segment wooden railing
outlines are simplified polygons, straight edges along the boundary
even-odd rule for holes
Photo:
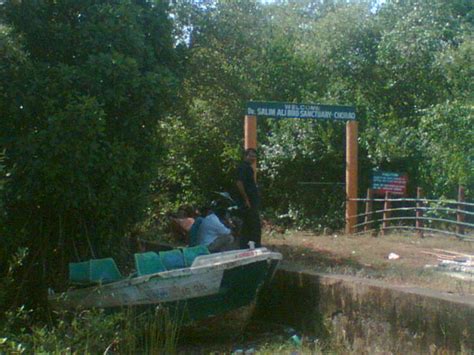
[[[406,229],[416,231],[420,237],[424,237],[425,233],[438,233],[455,236],[463,240],[474,241],[474,203],[465,202],[464,188],[460,187],[457,200],[428,199],[423,197],[423,189],[417,188],[417,198],[408,198],[392,196],[388,193],[382,198],[375,198],[372,190],[368,189],[366,198],[351,199],[350,201],[365,202],[365,212],[355,216],[358,222],[354,227],[354,234],[379,232],[383,235],[392,230]]]

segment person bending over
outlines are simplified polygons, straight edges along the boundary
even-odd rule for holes
[[[213,210],[209,210],[208,214],[202,221],[199,227],[197,234],[197,240],[199,245],[203,245],[207,246],[210,252],[213,253],[225,251],[232,249],[232,245],[234,241],[231,230],[224,225],[221,221],[219,217],[219,211],[214,212]]]

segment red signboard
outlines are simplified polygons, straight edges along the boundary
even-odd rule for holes
[[[405,196],[407,192],[407,188],[408,178],[407,174],[402,173],[388,172],[378,171],[374,171],[373,174],[372,184],[372,188],[375,194],[383,194],[388,193],[396,195],[400,195]]]

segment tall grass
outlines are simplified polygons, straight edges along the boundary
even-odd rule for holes
[[[53,354],[112,354],[163,353],[170,354],[175,353],[182,317],[179,310],[170,310],[162,306],[152,307],[145,309],[125,308],[114,312],[106,312],[102,310],[94,310],[50,312],[48,318],[43,310],[33,311],[22,307],[12,310],[11,291],[15,281],[13,277],[14,271],[20,267],[27,254],[27,249],[21,249],[7,261],[7,268],[0,276],[1,285],[0,290],[0,354],[44,353]]]
[[[153,354],[162,353],[171,354],[176,352],[177,344],[181,322],[179,311],[174,312],[167,308],[159,306],[151,310],[144,312],[138,312],[132,309],[127,309],[122,333],[117,348],[121,354],[136,354],[138,350],[140,353]]]
[[[162,353],[171,354],[175,353],[179,334],[180,319],[166,308],[159,306],[152,309],[144,310],[125,309],[108,314],[102,310],[88,310],[80,312],[64,312],[52,315],[54,319],[47,324],[30,321],[32,312],[28,312],[23,309],[8,313],[6,322],[0,325],[0,354],[44,353],[53,354],[131,354],[144,353],[149,354]]]

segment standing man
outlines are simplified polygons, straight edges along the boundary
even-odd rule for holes
[[[249,247],[248,242],[251,241],[255,242],[256,247],[261,247],[261,227],[259,210],[260,208],[260,196],[257,184],[256,183],[256,176],[252,165],[256,163],[257,153],[254,148],[245,149],[244,159],[238,168],[236,183],[239,193],[239,197],[240,203],[243,208],[243,223],[240,240],[240,248],[244,249]]]

